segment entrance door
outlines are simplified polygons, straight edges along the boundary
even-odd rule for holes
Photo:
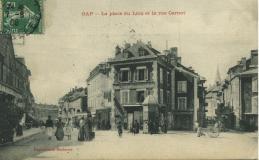
[[[143,129],[143,112],[141,111],[134,111],[134,121],[133,122],[137,121],[139,124],[140,129]]]
[[[133,124],[133,113],[128,113],[128,129],[131,129]]]

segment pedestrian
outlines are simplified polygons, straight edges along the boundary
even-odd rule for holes
[[[55,135],[57,140],[62,141],[64,137],[64,133],[63,126],[64,128],[62,121],[61,116],[59,119],[58,117],[57,127]]]
[[[197,137],[204,136],[206,135],[203,133],[201,125],[197,122],[199,121],[196,121],[197,129]]]
[[[85,136],[85,141],[90,141],[91,137],[90,138],[90,134],[92,131],[92,125],[91,120],[91,116],[88,112],[86,119],[85,120],[84,132]]]
[[[78,137],[78,141],[84,141],[85,137],[84,128],[85,124],[84,117],[82,117],[79,121],[79,128]]]
[[[91,140],[95,137],[95,133],[93,131],[93,120],[90,112],[88,115],[88,128],[89,126],[88,130],[89,134],[88,133],[88,137],[89,135],[88,140]]]
[[[117,124],[118,133],[119,137],[122,137],[122,132],[123,134],[122,127],[122,123],[120,119]]]
[[[72,122],[70,118],[69,117],[65,125],[65,134],[68,138],[68,140],[71,140],[71,135],[73,130],[73,126]]]
[[[134,135],[139,133],[139,124],[137,120],[136,119],[133,125],[133,129]]]
[[[155,124],[150,118],[149,123],[149,132],[151,135],[154,134],[154,130]]]
[[[17,126],[16,131],[16,136],[22,136],[23,134],[22,121],[20,120]]]
[[[53,127],[54,127],[53,122],[51,119],[51,116],[48,116],[48,120],[47,118],[45,125],[46,129],[47,136],[48,134],[48,138],[50,141],[52,137]]]

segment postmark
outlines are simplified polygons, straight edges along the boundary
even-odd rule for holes
[[[14,45],[24,45],[25,43],[25,34],[12,34],[12,40]]]
[[[2,0],[2,31],[3,33],[14,34],[38,34],[42,33],[42,5],[43,1],[41,0]]]

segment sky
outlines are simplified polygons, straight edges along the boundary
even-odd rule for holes
[[[182,63],[187,67],[192,66],[196,72],[203,76],[207,79],[207,84],[214,84],[217,68],[218,66],[222,80],[226,75],[228,68],[234,65],[243,57],[248,58],[252,49],[257,49],[257,37],[258,33],[257,28],[257,0],[219,0],[215,1],[203,0],[133,0],[129,1],[123,0],[75,0],[71,1],[57,0],[45,0],[43,11],[43,23],[44,33],[39,35],[31,35],[25,36],[25,45],[15,45],[15,53],[25,58],[27,66],[31,70],[32,76],[30,77],[31,89],[37,103],[42,103],[57,104],[59,98],[75,86],[86,86],[86,79],[93,68],[99,63],[106,60],[114,55],[115,45],[123,46],[125,42],[133,42],[137,40],[141,40],[145,42],[151,41],[153,47],[160,51],[172,47],[178,47],[179,53],[182,58]],[[174,11],[185,12],[185,14],[176,16],[169,15],[123,16],[101,16],[100,12],[112,12],[118,12],[165,12]],[[94,11],[94,16],[82,16],[82,12],[88,13]],[[134,29],[135,33],[129,32]]]

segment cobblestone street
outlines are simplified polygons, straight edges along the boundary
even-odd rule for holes
[[[8,146],[2,146],[0,149],[0,159],[11,160],[19,159],[28,160],[37,160],[46,158],[55,160],[60,159],[109,159],[113,158],[118,159],[145,159],[149,156],[149,159],[173,159],[202,159],[210,157],[216,159],[246,159],[251,158],[255,159],[257,156],[257,133],[243,133],[229,132],[221,133],[218,138],[210,138],[205,136],[198,138],[194,132],[187,132],[173,131],[166,134],[152,135],[140,134],[135,136],[129,133],[124,133],[122,138],[118,138],[116,131],[97,131],[95,140],[88,142],[77,142],[77,130],[74,130],[74,134],[71,141],[68,141],[66,137],[64,141],[58,141],[53,137],[52,141],[47,140],[47,137],[43,134],[36,135],[33,137]]]

